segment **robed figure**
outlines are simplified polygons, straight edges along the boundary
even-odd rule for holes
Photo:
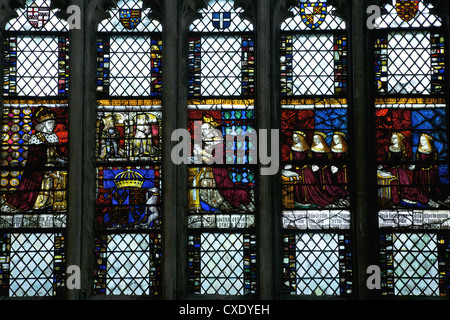
[[[311,146],[312,158],[314,162],[312,166],[312,170],[316,175],[324,191],[330,195],[335,200],[332,202],[346,198],[348,196],[348,192],[342,187],[337,185],[334,181],[333,172],[332,174],[331,166],[333,159],[333,155],[331,152],[331,150],[326,141],[326,134],[322,132],[315,132],[313,138],[313,142]]]
[[[150,114],[138,114],[134,119],[134,134],[132,150],[133,150],[133,156],[140,157],[147,157],[156,154],[156,150],[161,146],[158,145],[159,129],[158,120],[154,115]]]
[[[437,201],[445,200],[445,194],[439,176],[438,167],[436,163],[438,156],[434,143],[434,138],[427,134],[421,134],[419,140],[419,144],[416,155],[416,162],[414,174],[414,184],[421,188],[427,194],[428,198]]]
[[[394,132],[391,136],[390,144],[388,150],[388,155],[389,165],[381,166],[379,168],[380,170],[384,170],[390,173],[396,179],[391,182],[391,195],[393,204],[398,205],[402,200],[407,202],[427,204],[428,202],[428,198],[424,191],[413,184],[411,176],[407,173],[409,169],[410,173],[413,167],[407,165],[408,155],[404,144],[405,136],[400,133]]]
[[[295,131],[293,134],[293,141],[290,153],[290,159],[296,167],[292,169],[290,165],[286,167],[287,170],[291,170],[298,174],[301,178],[301,183],[294,185],[294,200],[297,206],[305,206],[316,205],[321,207],[325,207],[334,202],[333,197],[320,187],[319,182],[311,168],[310,163],[312,156],[311,149],[307,142],[305,133],[300,131]]]
[[[334,132],[331,146],[330,147],[332,154],[334,164],[331,168],[336,184],[343,189],[343,194],[345,197],[349,196],[348,188],[349,178],[348,170],[347,166],[348,160],[348,146],[345,137],[346,137],[345,133],[339,132]]]
[[[56,127],[56,115],[50,108],[44,106],[37,108],[33,116],[34,132],[28,142],[28,157],[17,189],[13,194],[4,194],[2,209],[3,212],[25,212],[29,210],[36,210],[45,208],[52,204],[52,195],[54,176],[46,172],[46,168],[49,164],[58,165],[64,165],[68,162],[60,149],[59,144],[59,139],[54,131]]]
[[[193,179],[193,187],[202,189],[191,191],[199,194],[200,198],[193,194],[193,199],[200,199],[205,203],[212,208],[228,211],[237,211],[252,212],[254,209],[252,190],[247,187],[241,187],[236,185],[231,178],[228,169],[224,167],[201,167]],[[220,156],[225,155],[224,141],[220,130],[220,124],[214,120],[212,116],[204,115],[201,128],[202,136],[202,146],[194,145],[194,159],[209,163],[216,158],[216,152],[220,152]],[[191,205],[198,207],[199,203]]]

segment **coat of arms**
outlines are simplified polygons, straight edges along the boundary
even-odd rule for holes
[[[137,26],[141,21],[141,10],[139,9],[123,9],[121,10],[120,11],[120,21],[125,28],[129,30],[132,30],[137,27]]]
[[[231,24],[231,13],[229,12],[215,12],[213,13],[212,14],[212,23],[214,27],[214,28],[222,30],[225,29],[229,28]]]
[[[153,169],[149,170],[137,169],[133,170],[129,169],[125,170],[120,169],[114,170],[106,169],[102,171],[103,180],[103,185],[99,189],[96,203],[97,207],[98,217],[96,221],[98,229],[123,229],[139,227],[153,227],[159,224],[160,212],[159,201],[159,190],[154,184],[155,173]]]
[[[408,22],[414,18],[417,14],[419,10],[419,1],[401,0],[397,0],[396,3],[396,10],[399,16],[403,21]]]
[[[314,29],[318,28],[322,24],[325,19],[327,12],[327,8],[326,3],[322,2],[316,2],[314,3],[300,3],[300,14],[303,21],[309,28]]]
[[[27,19],[32,26],[37,29],[42,29],[49,20],[50,16],[50,8],[48,7],[37,7],[33,6],[27,8]]]

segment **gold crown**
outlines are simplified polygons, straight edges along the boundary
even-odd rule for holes
[[[114,180],[117,188],[125,188],[129,187],[136,188],[142,188],[144,181],[144,177],[140,174],[137,172],[131,170],[127,170],[122,172],[117,175],[116,176]]]
[[[53,110],[52,111],[49,107],[43,106],[39,106],[41,107],[38,107],[34,114],[34,119],[35,123],[41,123],[48,120],[55,120],[56,118],[56,116]]]
[[[306,137],[306,134],[304,132],[300,131],[294,131],[293,134],[297,134],[302,136],[305,137]]]
[[[434,137],[433,137],[430,135],[423,133],[424,134],[420,134],[425,137],[430,141],[434,141]]]
[[[398,132],[393,132],[392,135],[397,135],[400,140],[404,140],[406,137],[402,134]]]
[[[325,140],[327,137],[327,135],[325,133],[316,131],[314,134],[315,135],[317,135],[322,136]]]
[[[338,132],[334,132],[335,135],[339,135],[345,138],[346,136],[346,134],[342,132],[336,131]]]

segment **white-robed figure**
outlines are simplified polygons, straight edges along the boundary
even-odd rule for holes
[[[102,159],[119,158],[124,156],[124,150],[120,146],[120,134],[116,126],[116,122],[120,121],[120,116],[109,114],[102,119],[104,127],[101,133],[100,148],[100,153],[99,157]]]
[[[155,221],[159,218],[160,214],[160,210],[159,205],[160,201],[159,200],[159,192],[158,188],[154,187],[148,190],[149,194],[149,197],[146,203],[148,218],[146,225],[150,225],[153,221]]]
[[[150,114],[138,114],[134,119],[134,123],[135,127],[134,132],[133,144],[132,148],[133,152],[133,156],[140,157],[138,156],[143,156],[147,157],[155,153],[154,147],[152,143],[152,138],[157,137],[158,131],[158,120],[154,115]]]

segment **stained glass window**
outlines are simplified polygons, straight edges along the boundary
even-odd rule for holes
[[[350,169],[349,157],[352,149],[349,145],[348,58],[348,47],[346,25],[344,20],[334,15],[335,8],[326,1],[300,1],[290,8],[291,16],[281,24],[280,63],[281,123],[280,147],[282,164],[282,215],[283,239],[283,293],[290,295],[310,295],[323,296],[350,295],[352,291],[352,250],[350,196]]]
[[[96,138],[97,188],[95,227],[95,262],[94,295],[143,295],[156,296],[161,294],[161,201],[161,157],[162,147],[161,134],[162,112],[161,102],[162,86],[162,29],[160,23],[150,18],[151,9],[143,7],[143,1],[129,0],[131,1],[118,1],[117,6],[109,11],[110,17],[99,24],[97,38],[97,115]]]
[[[444,54],[446,44],[441,18],[432,13],[433,6],[424,1],[394,1],[385,5],[386,14],[374,22],[381,28],[373,40],[375,71],[375,118],[378,192],[378,224],[380,231],[381,263],[383,267],[383,295],[446,296],[448,281],[445,277],[445,270],[448,266],[446,250],[448,236],[444,231],[449,229],[450,205],[448,161],[446,79],[447,64]]]
[[[257,173],[253,164],[255,159],[255,145],[251,137],[255,132],[255,110],[254,106],[255,72],[255,45],[252,23],[242,17],[243,10],[235,5],[234,1],[222,0],[211,0],[205,8],[199,10],[200,17],[191,24],[189,36],[189,81],[188,124],[192,140],[192,163],[188,169],[188,275],[188,294],[253,295],[256,289],[256,223],[255,219],[257,208],[255,201]]]
[[[6,23],[3,41],[3,75],[2,152],[1,161],[0,262],[0,297],[61,296],[64,288],[68,173],[68,132],[69,48],[68,27],[66,22],[57,17],[58,9],[50,8],[50,1],[30,1],[25,2],[24,6],[16,11],[17,17]]]

